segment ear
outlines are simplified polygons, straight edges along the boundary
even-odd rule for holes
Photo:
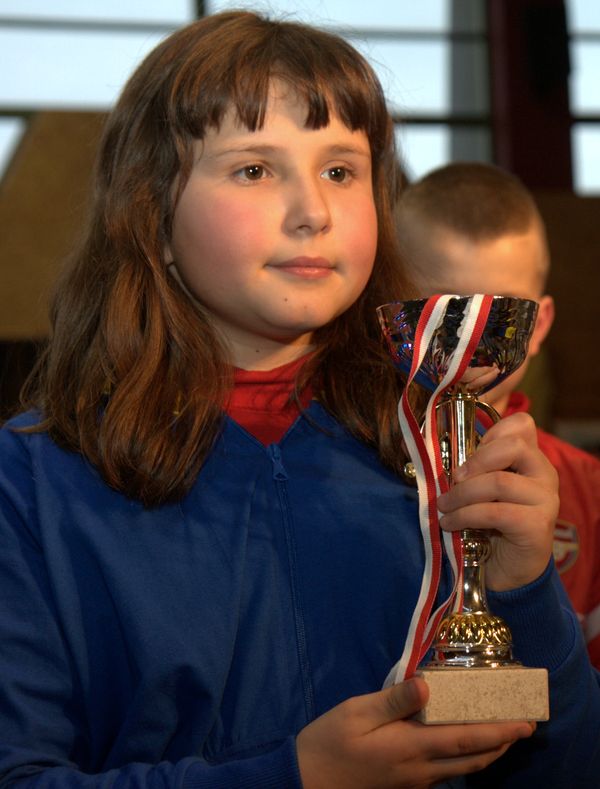
[[[553,323],[555,314],[554,302],[552,297],[548,295],[543,295],[539,301],[538,312],[536,322],[529,345],[529,353],[532,357],[538,354],[545,339]]]

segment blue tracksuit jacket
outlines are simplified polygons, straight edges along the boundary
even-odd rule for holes
[[[355,440],[315,402],[278,445],[263,446],[230,419],[190,493],[180,503],[149,510],[107,487],[83,457],[61,450],[44,434],[19,435],[7,426],[0,433],[0,785],[43,787],[142,787],[299,789],[294,736],[309,721],[350,696],[377,690],[400,654],[420,585],[423,560],[415,491],[382,467],[373,451]],[[519,657],[524,663],[550,668],[552,718],[528,741],[517,744],[486,773],[464,779],[467,786],[544,787],[600,787],[600,692],[574,617],[551,569],[529,588],[489,596],[492,610],[506,618],[513,631]],[[32,424],[33,416],[21,416],[11,426]]]

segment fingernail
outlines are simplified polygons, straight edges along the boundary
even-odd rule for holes
[[[456,467],[453,472],[453,481],[458,482],[463,481],[467,476],[467,469],[465,463],[463,465]]]
[[[528,724],[521,727],[517,730],[517,739],[521,739],[530,737],[533,733],[534,729],[530,724]]]
[[[407,700],[410,705],[418,705],[420,699],[419,694],[419,689],[418,685],[414,681],[412,677],[404,682],[404,691],[407,696]]]

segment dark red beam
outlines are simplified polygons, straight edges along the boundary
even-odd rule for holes
[[[564,0],[488,0],[488,10],[492,128],[496,163],[515,173],[532,189],[554,188],[572,190],[571,123],[568,82],[569,72],[569,45]]]

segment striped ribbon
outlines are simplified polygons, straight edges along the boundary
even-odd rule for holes
[[[409,386],[418,372],[445,316],[448,303],[455,295],[433,295],[425,304],[415,331],[412,364],[398,408],[399,421],[408,452],[415,469],[419,498],[419,522],[425,550],[425,564],[419,596],[410,624],[402,656],[388,674],[384,687],[411,677],[429,649],[441,620],[453,599],[458,607],[462,604],[462,546],[459,533],[441,533],[436,499],[448,489],[448,480],[442,464],[436,420],[436,407],[441,393],[460,380],[472,359],[486,324],[493,297],[477,294],[468,299],[461,323],[457,330],[458,345],[449,358],[448,370],[430,397],[426,409],[423,433],[411,408],[408,397]],[[451,565],[454,578],[453,589],[449,597],[432,613],[439,586],[442,564],[442,541]]]

